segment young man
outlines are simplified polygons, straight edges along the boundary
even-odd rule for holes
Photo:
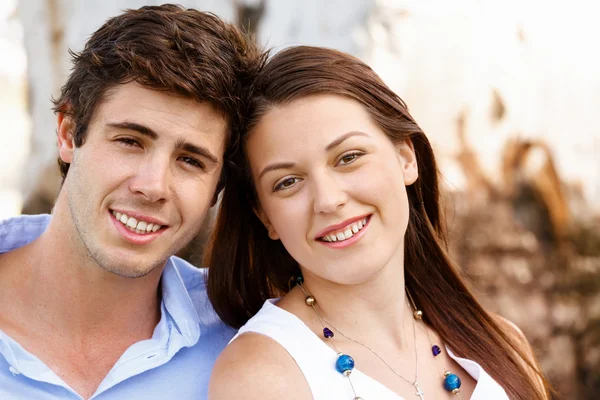
[[[262,61],[258,51],[234,27],[209,14],[170,5],[129,10],[107,21],[90,39],[82,52],[74,57],[74,68],[57,102],[59,162],[64,180],[52,216],[23,216],[0,223],[0,399],[204,399],[213,362],[234,333],[216,318],[207,299],[202,272],[172,255],[189,242],[198,231],[220,188],[220,178],[228,145],[236,129],[244,86]]]

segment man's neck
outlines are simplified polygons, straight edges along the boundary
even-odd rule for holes
[[[39,325],[36,329],[51,329],[58,326],[64,334],[74,338],[87,338],[91,340],[98,335],[107,336],[131,335],[136,336],[150,336],[160,317],[159,300],[159,283],[163,268],[158,268],[146,276],[134,279],[115,275],[102,269],[91,257],[87,257],[72,244],[74,239],[69,232],[65,232],[53,219],[45,233],[28,245],[5,254],[0,259],[0,297],[10,294],[12,299],[3,299],[13,304],[15,311],[19,310],[27,316],[27,320]]]
[[[85,257],[72,244],[72,236],[60,228],[54,218],[45,233],[28,245],[0,255],[0,304],[6,305],[0,311],[0,329],[17,341],[24,348],[37,357],[84,398],[90,398],[116,362],[131,345],[151,337],[160,319],[159,293],[160,279],[163,268],[157,268],[146,276],[134,279],[118,276],[104,270],[90,257]]]

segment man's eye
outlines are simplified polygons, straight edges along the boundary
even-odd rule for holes
[[[204,164],[202,163],[198,160],[194,158],[185,156],[184,157],[180,157],[180,160],[193,167],[203,169],[205,168]]]
[[[127,146],[133,147],[137,146],[139,147],[140,145],[138,141],[138,140],[131,138],[118,138],[117,141]]]
[[[291,188],[292,187],[300,180],[299,178],[291,177],[283,180],[276,184],[274,188],[273,189],[274,192]]]
[[[349,164],[353,162],[364,154],[365,153],[359,152],[354,152],[343,155],[340,159],[339,158],[338,165],[345,165]]]

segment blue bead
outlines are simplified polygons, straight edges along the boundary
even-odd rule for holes
[[[344,354],[342,354],[338,356],[336,363],[336,370],[341,373],[345,375],[348,375],[354,368],[355,363],[352,357],[348,355]]]
[[[324,337],[328,339],[333,337],[334,335],[332,331],[329,328],[325,327],[324,327],[323,331]]]
[[[439,346],[435,345],[432,348],[432,352],[434,357],[439,355],[441,352],[441,350]]]
[[[444,389],[450,392],[456,389],[461,387],[461,381],[459,377],[454,374],[450,374],[445,377],[444,382]]]

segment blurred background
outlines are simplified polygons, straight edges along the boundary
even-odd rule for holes
[[[260,44],[277,50],[291,45],[306,44],[330,47],[351,53],[367,62],[404,100],[433,143],[443,176],[452,256],[470,278],[484,305],[517,323],[530,340],[543,367],[560,394],[559,399],[600,399],[600,160],[600,53],[598,49],[600,4],[583,0],[560,1],[512,0],[351,0],[199,0],[179,2],[186,6],[210,11],[253,32]],[[79,51],[91,33],[110,17],[125,9],[163,2],[151,1],[1,0],[0,5],[0,117],[5,126],[0,132],[0,219],[24,213],[50,212],[60,181],[56,160],[55,121],[49,98],[57,95],[69,71],[68,49]],[[182,255],[198,265],[209,224]]]

